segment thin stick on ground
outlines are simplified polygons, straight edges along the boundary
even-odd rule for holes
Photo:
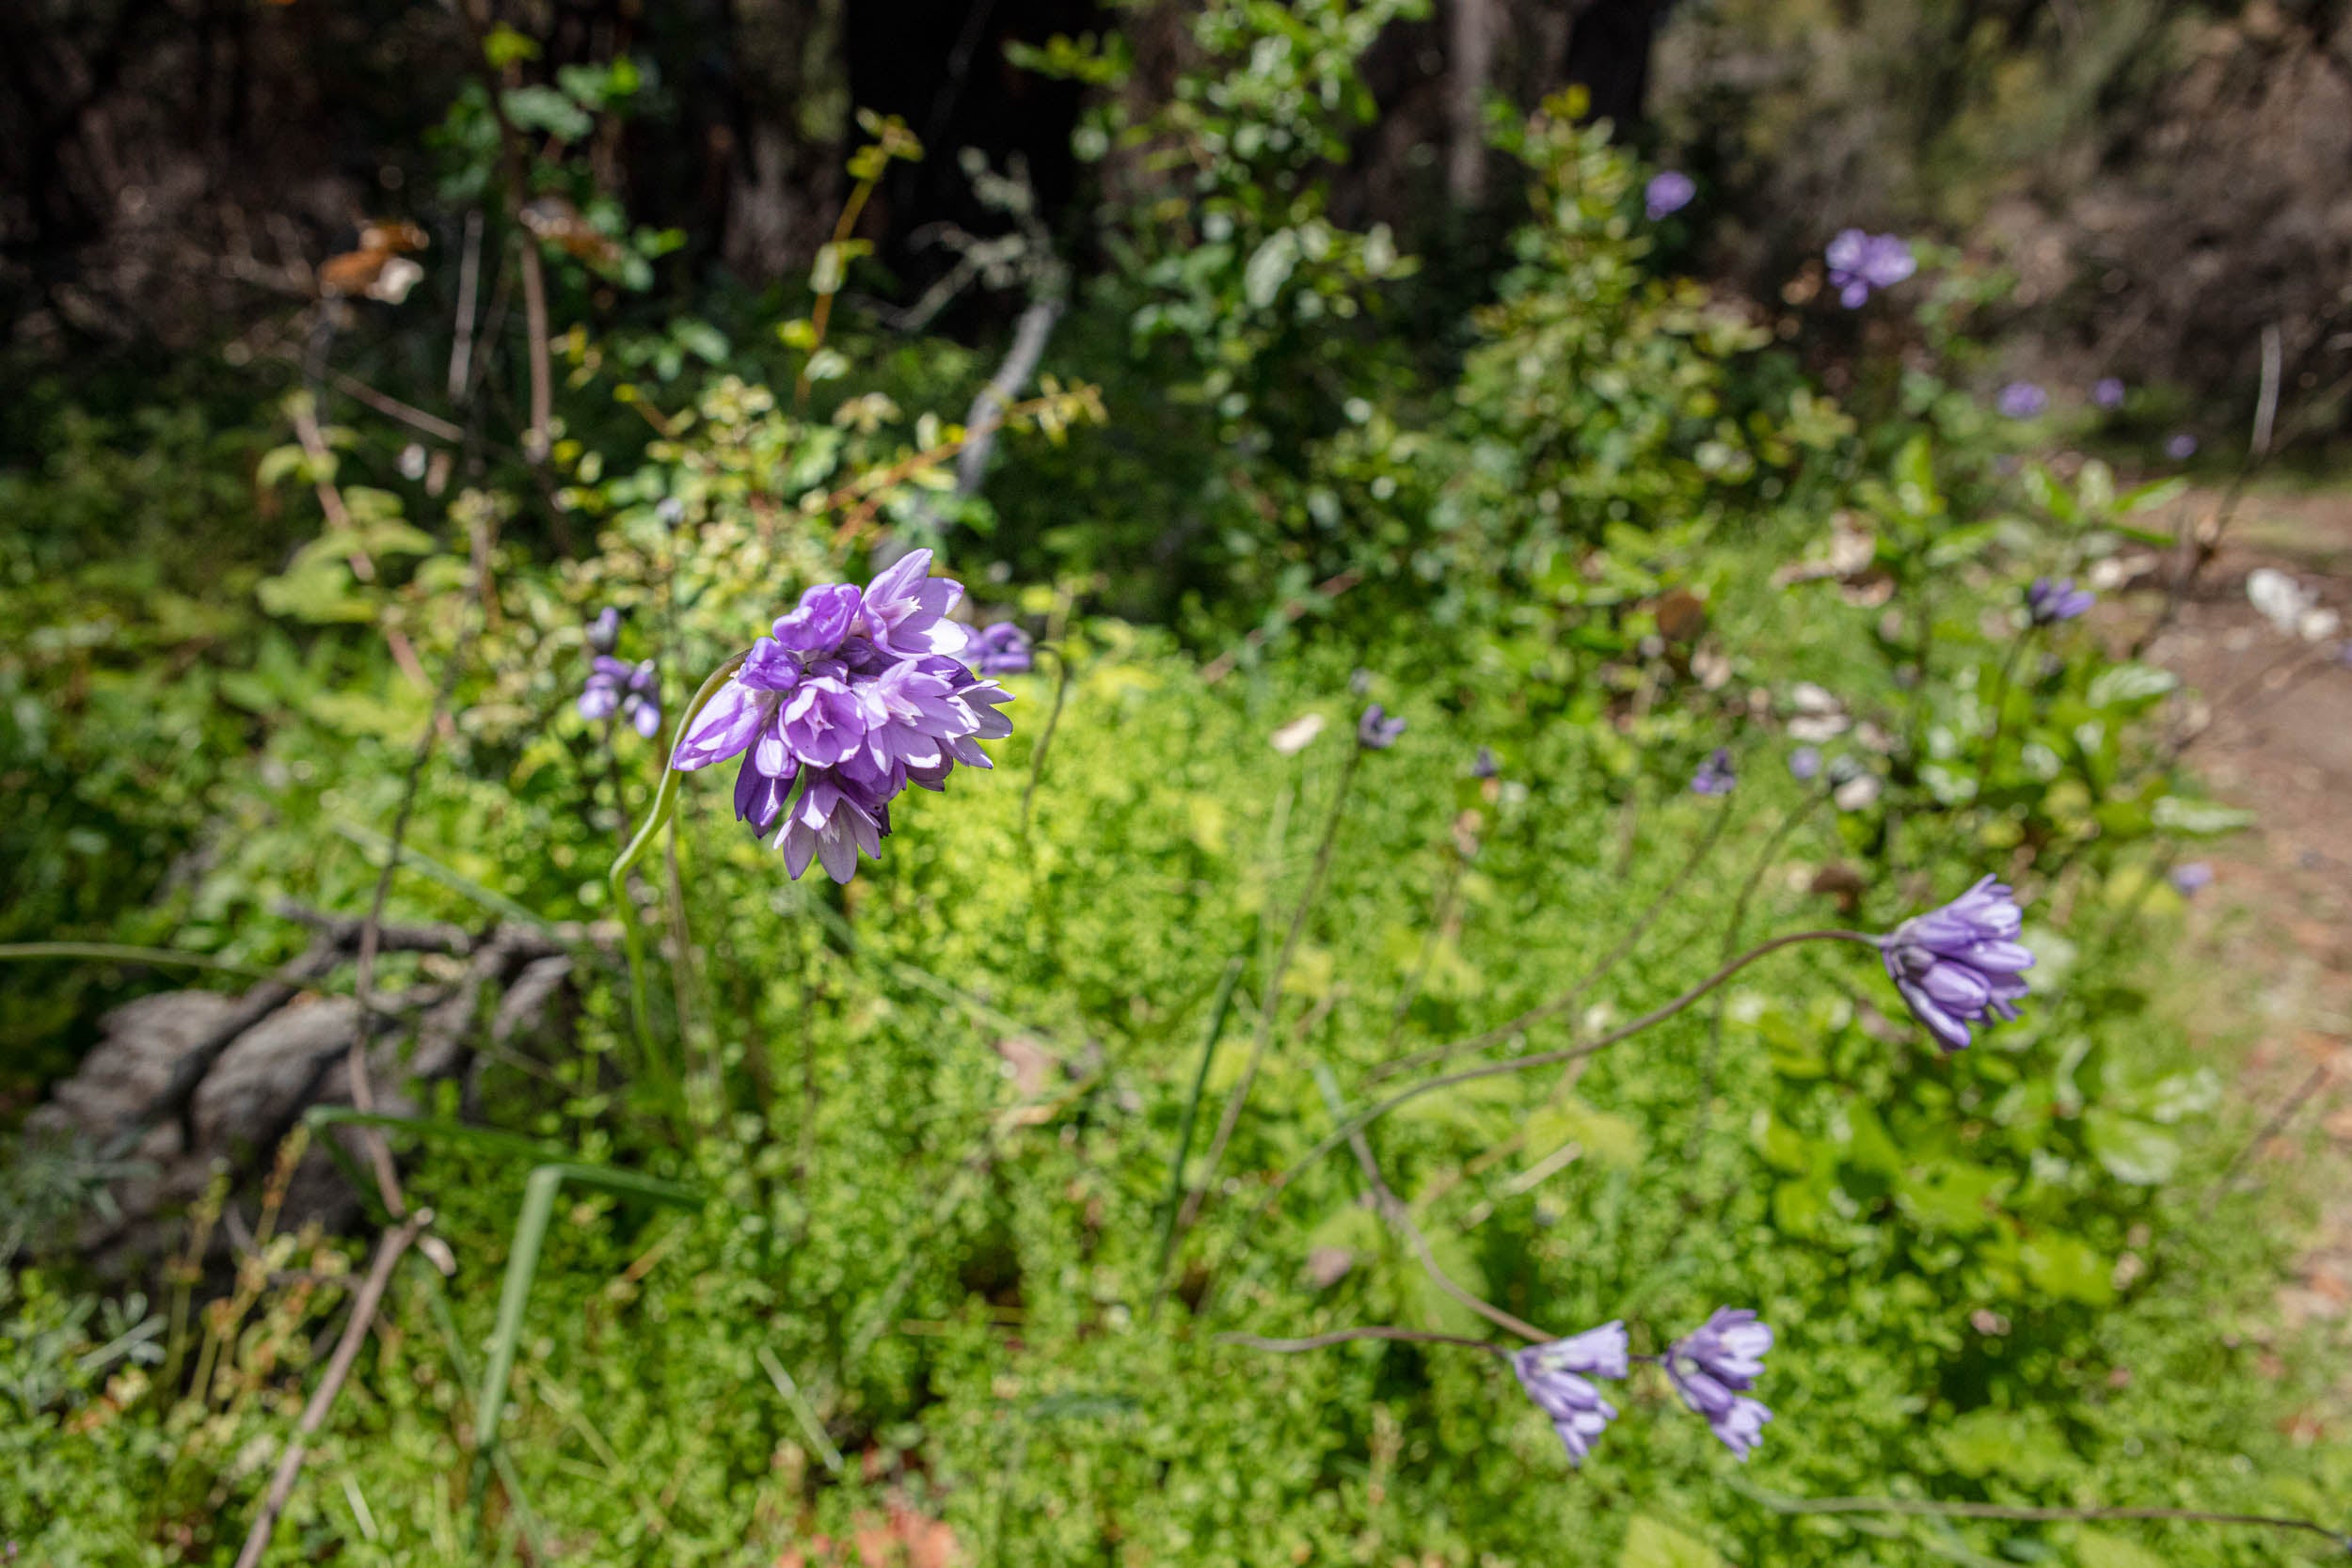
[[[307,1456],[307,1444],[324,1424],[351,1371],[361,1346],[373,1323],[396,1266],[432,1218],[431,1211],[420,1209],[381,1237],[368,1273],[353,1301],[351,1313],[320,1384],[304,1409],[294,1436],[278,1462],[260,1512],[236,1560],[236,1568],[254,1568],[266,1550]]]

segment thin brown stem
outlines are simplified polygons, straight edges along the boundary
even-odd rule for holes
[[[1730,814],[1727,806],[1717,811],[1708,828],[1677,871],[1610,952],[1564,994],[1476,1036],[1426,1049],[1379,1064],[1369,1076],[1370,1082],[1378,1082],[1423,1065],[1501,1043],[1533,1025],[1572,1008],[1619,963],[1644,937],[1713,848],[1726,828]]]
[[[1795,932],[1766,942],[1733,960],[1677,998],[1588,1043],[1462,1069],[1417,1084],[1393,1095],[1355,1117],[1316,1144],[1271,1185],[1261,1212],[1271,1211],[1285,1189],[1307,1168],[1347,1140],[1352,1134],[1413,1100],[1467,1082],[1565,1062],[1596,1054],[1678,1013],[1715,990],[1749,965],[1785,947],[1814,941],[1844,941],[1877,947],[1881,939],[1866,933],[1832,929]]]
[[[294,1434],[280,1458],[261,1509],[236,1560],[236,1568],[254,1568],[265,1552],[307,1457],[307,1443],[324,1424],[347,1380],[400,1259],[433,1217],[430,1210],[419,1210],[381,1238],[368,1273],[353,1301],[352,1311],[321,1382],[303,1411]]]
[[[2288,1516],[2156,1507],[2050,1507],[1857,1497],[1817,1498],[1788,1497],[1743,1486],[1739,1490],[1773,1511],[1788,1513],[1882,1513],[1918,1516],[2009,1520],[2025,1522],[2125,1520],[2169,1521],[2264,1527],[2312,1533],[2352,1551],[2352,1534],[2311,1520]]]
[[[1358,1128],[1347,1139],[1382,1217],[1405,1236],[1430,1278],[1453,1299],[1487,1321],[1535,1343],[1557,1338],[1476,1295],[1453,1278],[1439,1264],[1426,1238],[1412,1218],[1408,1209],[1386,1181],[1364,1132]],[[1315,1072],[1318,1084],[1335,1117],[1344,1118],[1344,1107],[1329,1071],[1318,1062]]]
[[[1383,1325],[1362,1325],[1303,1338],[1274,1338],[1234,1333],[1215,1335],[1215,1342],[1280,1354],[1308,1352],[1355,1340],[1372,1339],[1452,1345],[1483,1351],[1502,1357],[1510,1354],[1505,1348],[1488,1341],[1442,1333]]]

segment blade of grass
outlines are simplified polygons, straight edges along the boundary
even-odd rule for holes
[[[495,1458],[499,1449],[498,1427],[518,1347],[528,1300],[557,1194],[566,1181],[628,1196],[696,1208],[704,1196],[691,1188],[635,1173],[574,1164],[547,1164],[534,1168],[526,1180],[523,1201],[516,1226],[478,1402],[479,1449],[484,1458]]]
[[[1168,1187],[1159,1224],[1154,1277],[1160,1281],[1152,1305],[1154,1312],[1166,1288],[1166,1275],[1174,1240],[1176,1218],[1184,1196],[1184,1173],[1196,1129],[1199,1110],[1209,1080],[1212,1065],[1246,961],[1238,955],[1226,966],[1211,1005],[1209,1021],[1188,1097],[1182,1111],[1175,1148],[1170,1160]]]
[[[771,1347],[763,1343],[756,1348],[755,1356],[831,1473],[837,1477],[845,1473],[845,1460],[825,1432],[815,1412]]]
[[[427,1306],[441,1335],[461,1390],[476,1387],[473,1369],[466,1351],[438,1275],[427,1269],[422,1276],[428,1279]],[[492,1456],[493,1467],[513,1504],[534,1562],[550,1562],[540,1523],[509,1457],[501,1449]]]

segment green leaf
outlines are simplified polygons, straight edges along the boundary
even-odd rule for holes
[[[1640,1129],[1629,1119],[1596,1108],[1573,1097],[1561,1103],[1544,1105],[1529,1117],[1525,1130],[1525,1146],[1532,1165],[1574,1141],[1600,1164],[1629,1169],[1639,1164],[1643,1144]]]
[[[2087,1530],[2077,1536],[2074,1544],[2074,1556],[2080,1568],[2170,1568],[2168,1560],[2135,1542],[2120,1536]]]
[[[484,42],[484,54],[486,60],[495,70],[501,71],[517,63],[538,58],[541,51],[537,42],[506,24],[499,24],[493,27]]]
[[[1935,1442],[1954,1470],[1974,1479],[1999,1474],[2029,1484],[2065,1475],[2075,1464],[2070,1449],[2046,1414],[1983,1407],[1957,1417],[1936,1433]]]
[[[2090,705],[2100,708],[2141,705],[2168,693],[2178,686],[2179,678],[2170,672],[2148,665],[2127,662],[2111,667],[2093,679],[2086,695]]]
[[[1271,306],[1295,269],[1299,254],[1298,238],[1292,230],[1279,230],[1261,244],[1248,260],[1244,272],[1244,291],[1247,301],[1252,308],[1262,309]]]
[[[2125,493],[2121,499],[2118,510],[2127,515],[2156,509],[2168,504],[2186,493],[2190,483],[2185,477],[2175,476],[2137,487]]]
[[[501,96],[508,117],[521,130],[541,132],[566,142],[583,140],[595,126],[592,117],[564,93],[548,86],[530,86],[507,89]]]
[[[2108,1260],[2080,1239],[2060,1233],[2043,1232],[2022,1243],[2018,1254],[2029,1283],[2042,1291],[2094,1307],[2109,1306],[2115,1295]]]
[[[2221,836],[2249,828],[2257,819],[2254,813],[2209,801],[2194,800],[2169,795],[2159,799],[2153,809],[2153,821],[2157,828],[2188,836],[2201,837]]]
[[[1915,1218],[1936,1228],[1961,1232],[1981,1230],[1993,1223],[1998,1212],[1998,1204],[2014,1184],[2013,1176],[1964,1161],[1941,1160],[1905,1177],[1897,1185],[1898,1203]]]
[[[1673,1528],[1645,1516],[1633,1517],[1618,1558],[1618,1568],[1725,1568],[1724,1560],[1707,1544]]]
[[[2084,1114],[2085,1137],[2092,1153],[2111,1175],[2127,1183],[2153,1186],[2169,1180],[2178,1168],[2182,1152],[2178,1140],[2153,1124],[2094,1106]]]
[[[1314,1227],[1308,1238],[1310,1248],[1341,1248],[1359,1253],[1378,1253],[1386,1239],[1385,1230],[1377,1215],[1363,1203],[1351,1200],[1328,1215]]]
[[[262,580],[255,591],[267,613],[312,624],[358,623],[374,620],[375,610],[368,600],[352,593],[353,578],[347,565],[331,559],[314,558],[298,562],[290,572]]]

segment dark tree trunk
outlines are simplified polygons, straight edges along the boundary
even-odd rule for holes
[[[1574,11],[1560,75],[1567,84],[1583,87],[1589,94],[1591,117],[1610,120],[1619,136],[1627,134],[1643,119],[1650,75],[1652,50],[1672,0],[1587,0]]]

